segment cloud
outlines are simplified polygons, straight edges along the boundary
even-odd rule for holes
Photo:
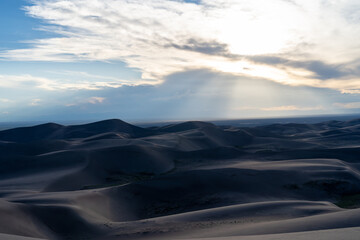
[[[118,118],[130,121],[185,120],[193,119],[202,120],[232,118],[250,118],[314,114],[347,113],[353,112],[357,109],[347,109],[334,106],[333,103],[338,102],[345,103],[358,101],[358,96],[350,94],[344,94],[330,89],[294,86],[285,85],[259,78],[244,76],[238,76],[209,69],[198,69],[179,72],[167,76],[163,83],[155,85],[123,85],[117,88],[106,87],[97,89],[67,90],[54,90],[50,91],[37,88],[27,88],[22,91],[0,88],[0,95],[4,98],[16,97],[16,104],[3,104],[0,108],[0,112],[4,111],[11,112],[6,118],[10,121],[15,119],[52,121],[69,120],[99,120],[109,118]],[[27,107],[32,100],[37,98],[43,100],[37,107]]]
[[[69,76],[74,77],[78,76],[78,77],[90,79],[96,79],[109,82],[122,82],[120,83],[129,84],[133,82],[131,81],[114,77],[101,75],[91,74],[88,73],[83,71],[73,71],[65,70],[63,71],[48,71],[46,72],[53,73],[59,75]]]
[[[360,94],[360,88],[358,89],[342,89],[341,92],[345,94]]]
[[[360,48],[357,40],[360,36],[360,26],[355,9],[359,9],[359,4],[354,0],[341,1],[337,0],[331,2],[319,0],[310,1],[294,0],[290,1],[278,0],[271,1],[263,0],[214,0],[190,1],[155,0],[142,1],[138,0],[35,0],[32,5],[23,7],[29,16],[43,20],[47,25],[44,30],[56,33],[61,37],[32,40],[29,48],[4,51],[0,53],[1,59],[17,61],[99,61],[119,60],[142,72],[142,78],[139,82],[152,79],[152,84],[158,84],[171,74],[192,69],[206,68],[224,72],[239,76],[258,77],[283,84],[297,86],[309,86],[321,88],[329,88],[349,93],[357,93],[360,88],[359,69]],[[66,89],[87,88],[94,89],[117,85],[110,78],[96,84],[61,84]],[[47,88],[55,87],[47,84]]]
[[[41,105],[39,104],[43,101],[40,99],[32,99],[29,105],[32,106],[36,106]]]
[[[92,97],[88,99],[87,98],[87,102],[91,104],[96,104],[103,103],[105,99],[104,97]]]
[[[209,55],[222,56],[232,58],[238,58],[241,56],[239,55],[233,55],[229,52],[228,45],[223,43],[221,43],[214,41],[206,41],[194,39],[188,39],[186,43],[182,45],[173,44],[168,46],[183,50],[196,52],[205,54]]]
[[[4,103],[8,103],[12,102],[12,100],[5,98],[0,98],[0,102]]]
[[[292,105],[288,105],[286,106],[282,106],[272,107],[262,108],[259,110],[268,111],[311,111],[320,110],[324,110],[324,107],[320,106],[312,107],[303,107]]]
[[[52,78],[33,76],[29,74],[17,75],[0,75],[0,87],[4,88],[21,89],[37,88],[39,89],[51,91],[76,90],[96,90],[106,88],[116,88],[120,87],[124,85],[137,85],[146,84],[148,81],[138,81],[134,83],[131,81],[113,78],[111,77],[102,77],[85,73],[79,72],[64,72],[63,75],[72,75],[68,78],[60,78],[56,79]],[[96,80],[74,80],[74,78],[77,74],[83,77],[87,77],[87,79],[93,78]]]
[[[92,105],[96,105],[104,103],[106,99],[105,97],[94,97],[80,96],[75,99],[75,102],[72,98],[71,102],[68,102],[64,104],[63,105],[67,107],[82,107],[85,105],[91,104]]]
[[[323,80],[332,79],[340,79],[344,77],[351,76],[352,74],[351,70],[346,68],[343,64],[328,64],[325,62],[312,60],[308,61],[296,61],[282,57],[262,55],[247,57],[249,59],[257,63],[260,63],[268,65],[278,66],[285,67],[289,67],[306,70],[311,72],[315,75],[312,77]]]
[[[21,88],[21,87],[25,88],[32,87],[36,87],[46,89],[52,89],[51,85],[52,85],[53,81],[45,78],[40,77],[36,77],[26,74],[22,75],[0,75],[0,86],[3,88]]]
[[[334,106],[339,108],[352,109],[360,109],[360,102],[350,102],[348,103],[335,103]]]
[[[133,86],[127,85],[117,88],[107,88],[96,90],[86,90],[75,92],[68,91],[66,96],[57,96],[59,105],[43,112],[53,115],[52,119],[56,119],[57,114],[62,113],[61,117],[70,116],[75,119],[80,118],[94,118],[94,111],[99,119],[117,117],[126,120],[135,120],[142,121],[171,119],[176,120],[234,118],[268,116],[287,116],[293,114],[300,114],[323,113],[332,107],[328,102],[334,102],[332,96],[343,96],[335,91],[317,88],[301,87],[294,87],[268,81],[264,79],[238,76],[208,69],[198,69],[174,73],[168,76],[162,84],[154,85],[141,85]],[[89,104],[89,99],[96,101],[93,97],[106,97],[102,104]],[[285,100],[289,104],[285,106],[297,106],[287,110],[282,107]]]
[[[302,111],[313,111],[326,110],[326,108],[322,106],[321,105],[312,107],[308,107],[293,105],[285,105],[281,106],[263,107],[258,107],[248,106],[238,107],[234,108],[234,110],[239,111],[257,111],[276,112],[280,112],[293,111],[297,112]],[[268,105],[267,103],[263,103],[263,105]]]

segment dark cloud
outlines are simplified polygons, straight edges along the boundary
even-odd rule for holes
[[[320,61],[309,61],[307,62],[294,62],[294,63],[290,65],[299,68],[303,68],[309,70],[313,72],[317,75],[317,78],[324,80],[328,79],[341,78],[350,74],[352,73],[350,72],[341,65],[330,65]]]
[[[314,73],[314,77],[323,80],[341,78],[352,74],[353,73],[342,65],[328,64],[324,62],[315,60],[309,61],[296,61],[287,59],[283,57],[273,56],[259,55],[261,56],[251,56],[245,57],[248,59],[256,63],[264,64],[268,65],[285,66],[296,68],[304,69],[310,71]]]
[[[205,41],[197,39],[188,39],[186,43],[182,45],[176,44],[171,44],[170,46],[178,49],[190,51],[197,52],[209,55],[221,56],[229,58],[238,58],[242,56],[231,54],[230,52],[227,44],[222,43],[215,41]]]
[[[183,2],[189,3],[200,4],[202,0],[183,0]]]

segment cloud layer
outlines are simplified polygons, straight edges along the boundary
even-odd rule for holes
[[[49,90],[37,87],[33,88],[22,86],[23,90],[16,98],[12,98],[11,88],[4,89],[0,87],[0,94],[5,100],[0,102],[0,112],[7,112],[1,115],[1,119],[15,119],[29,120],[34,119],[47,121],[92,119],[117,118],[142,121],[157,120],[182,120],[195,119],[199,120],[233,118],[268,117],[275,116],[304,115],[338,113],[348,113],[356,109],[357,103],[349,105],[345,104],[358,101],[357,95],[342,94],[337,91],[308,87],[296,87],[285,85],[259,78],[239,77],[234,75],[210,70],[201,69],[180,72],[167,76],[162,84],[154,85],[124,85],[118,88],[106,87],[97,89],[69,90]]]
[[[150,79],[158,83],[172,73],[201,68],[211,69],[240,76],[259,77],[287,85],[320,87],[334,89],[347,93],[360,93],[359,68],[360,44],[357,40],[360,36],[360,20],[357,16],[360,10],[360,2],[353,0],[336,0],[332,1],[312,0],[271,0],[203,0],[196,3],[192,1],[154,0],[143,1],[133,0],[33,0],[31,5],[24,8],[29,16],[43,20],[47,23],[43,30],[60,34],[59,38],[38,39],[30,42],[31,47],[26,49],[16,49],[0,53],[0,57],[7,60],[42,61],[120,60],[141,71],[143,80]]]
[[[28,48],[0,51],[0,58],[5,64],[0,73],[0,119],[43,119],[72,118],[78,119],[91,118],[95,115],[100,119],[117,117],[127,119],[186,119],[231,118],[342,113],[358,111],[360,88],[360,41],[360,2],[353,0],[335,0],[331,1],[315,0],[204,0],[198,1],[164,0],[33,0],[23,8],[28,17],[40,19],[42,23],[41,30],[52,33],[50,38],[35,39],[27,43]],[[6,68],[12,64],[16,66],[11,71]]]

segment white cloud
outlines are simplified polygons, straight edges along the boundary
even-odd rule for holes
[[[22,75],[0,75],[0,87],[4,88],[25,89],[35,88],[52,91],[71,90],[98,90],[104,88],[117,88],[126,85],[132,85],[147,84],[147,81],[137,81],[134,83],[131,81],[113,78],[108,77],[101,80],[92,81],[90,80],[74,80],[73,76],[68,78],[61,78],[57,79],[34,76],[27,74]],[[89,78],[100,78],[100,76],[87,74],[85,73],[79,73],[82,75]],[[5,99],[0,99],[0,102],[10,101],[11,100]],[[71,72],[66,73],[70,74]]]
[[[84,104],[88,104],[97,105],[102,103],[107,99],[103,97],[90,97],[88,98],[80,98],[75,101],[74,102],[65,104],[66,107],[68,107],[83,106]]]
[[[4,103],[8,103],[12,102],[12,100],[5,98],[0,98],[0,102]]]
[[[11,50],[0,53],[0,57],[10,60],[41,61],[116,60],[124,61],[131,67],[141,69],[144,79],[162,80],[169,74],[191,68],[208,68],[244,76],[261,77],[284,84],[297,86],[301,85],[336,89],[344,92],[355,93],[360,89],[360,80],[358,76],[360,49],[360,23],[357,12],[360,7],[359,1],[351,0],[295,0],[291,1],[277,0],[203,0],[199,5],[181,1],[157,0],[35,0],[33,5],[24,7],[29,16],[42,19],[53,25],[45,30],[60,33],[62,37],[32,40],[32,48]],[[258,63],[250,60],[248,55],[276,55],[292,61],[303,61],[316,60],[335,65],[346,65],[348,73],[331,79],[319,79],[313,69],[295,66]],[[60,85],[67,89],[85,88],[94,89],[101,87],[113,86],[114,82],[110,78],[96,84],[80,83],[74,84],[70,83]],[[42,84],[43,88],[57,88],[49,84]]]
[[[70,71],[66,70],[64,71],[47,71],[48,73],[52,73],[58,75],[71,76],[72,78],[74,77],[78,77],[90,79],[101,79],[102,81],[107,80],[105,81],[116,82],[120,82],[125,84],[131,84],[132,82],[132,81],[109,76],[98,75],[94,74],[90,74],[86,72],[80,71]]]
[[[334,103],[334,106],[339,108],[352,109],[360,109],[360,102],[350,102],[348,103]]]
[[[102,103],[106,100],[105,99],[104,97],[92,97],[86,100],[86,101],[91,104],[97,104]]]
[[[282,105],[284,106],[265,107],[256,107],[246,106],[234,108],[234,110],[239,111],[249,111],[254,110],[259,111],[257,110],[266,111],[281,111],[279,112],[286,111],[309,111],[324,110],[326,109],[322,106],[307,107],[294,105]]]
[[[304,107],[292,105],[289,105],[285,106],[278,106],[274,107],[260,108],[260,110],[267,111],[311,111],[320,110],[324,110],[324,107],[320,106],[310,107]]]
[[[9,118],[20,120],[42,118],[48,121],[52,119],[56,120],[65,119],[89,119],[95,115],[100,119],[119,117],[128,120],[170,119],[177,120],[201,119],[249,118],[298,115],[303,114],[334,113],[354,112],[354,111],[336,107],[331,104],[337,102],[356,102],[357,96],[319,88],[292,87],[256,78],[241,78],[228,74],[203,70],[193,70],[188,72],[178,73],[168,77],[164,83],[159,85],[124,86],[119,88],[108,88],[96,90],[68,91],[40,91],[36,89],[20,91],[0,88],[2,97],[11,99],[16,95],[16,104],[9,106],[5,104],[0,110],[11,112]],[[33,107],[23,108],[36,98],[42,99],[40,107]]]
[[[52,85],[53,81],[45,78],[40,77],[36,77],[26,74],[22,75],[0,75],[0,87],[5,88],[19,88],[24,87],[22,88],[36,87],[46,89],[52,89],[51,85]]]
[[[39,104],[43,101],[40,99],[32,99],[29,105],[32,106],[36,106],[41,105]]]

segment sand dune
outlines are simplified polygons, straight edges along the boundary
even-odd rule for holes
[[[52,123],[0,131],[0,239],[215,239],[250,239],[356,239],[360,226],[360,164],[358,156],[360,152],[360,120],[344,121],[331,121],[313,124],[277,124],[247,128],[220,126],[203,122],[188,122],[160,127],[140,128],[119,120],[107,120],[83,125],[65,126]]]
[[[4,234],[0,234],[0,239],[5,240],[42,240],[44,239],[37,238],[33,238],[20,236],[14,235]]]
[[[58,124],[52,123],[44,124],[32,127],[27,127],[5,130],[0,132],[0,139],[4,141],[20,142],[41,141],[45,140],[64,139],[68,139],[85,138],[93,136],[99,134],[110,132],[118,132],[126,136],[130,137],[134,137],[145,136],[151,133],[149,130],[138,127],[132,125],[117,119],[107,120],[99,122],[82,125],[64,126]]]
[[[311,239],[322,240],[334,239],[351,240],[357,240],[359,236],[360,232],[360,228],[356,227],[357,228],[346,228],[342,229],[324,230],[314,231],[302,232],[282,234],[272,234],[253,236],[241,236],[241,239],[239,236],[231,237],[225,237],[203,238],[195,238],[198,240],[240,240],[238,239],[245,240],[290,240],[288,239],[295,240],[307,240]],[[180,239],[183,240],[192,240],[190,239]]]

